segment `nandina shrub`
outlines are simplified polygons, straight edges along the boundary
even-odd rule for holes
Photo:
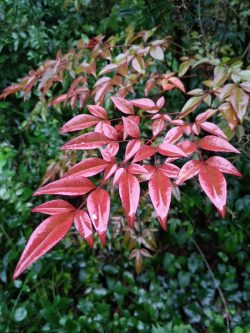
[[[219,153],[241,153],[227,141],[236,134],[238,123],[242,124],[248,107],[250,86],[249,70],[241,70],[242,63],[211,58],[183,57],[178,73],[166,71],[166,56],[171,50],[172,38],[150,41],[155,30],[136,33],[131,32],[127,35],[122,45],[117,37],[111,37],[107,40],[102,36],[98,36],[85,44],[79,40],[77,49],[72,50],[66,55],[57,54],[56,60],[47,61],[18,83],[6,88],[0,97],[4,98],[11,94],[20,92],[27,98],[35,84],[43,99],[48,93],[54,97],[49,103],[49,107],[62,103],[70,103],[71,108],[82,111],[61,127],[61,134],[82,131],[78,135],[63,145],[61,150],[86,151],[84,158],[63,174],[61,178],[38,189],[33,195],[59,195],[59,199],[51,200],[36,207],[31,211],[50,215],[35,230],[31,236],[18,263],[14,275],[15,279],[30,265],[49,250],[64,237],[73,224],[80,235],[93,247],[94,243],[93,235],[95,231],[105,246],[113,189],[117,190],[129,225],[125,229],[132,237],[136,219],[140,223],[138,207],[150,201],[163,230],[167,230],[167,219],[172,196],[179,192],[179,186],[193,177],[197,176],[201,188],[224,219],[226,212],[227,185],[224,173],[241,176],[240,172]],[[151,246],[147,238],[152,237],[152,230],[147,230],[144,235],[146,246],[138,248],[132,242],[130,258],[135,258],[137,272],[141,269],[143,255],[149,257]],[[177,88],[187,99],[181,110],[169,110],[164,96],[170,93]],[[186,93],[185,84],[185,73],[194,67],[197,74],[191,77],[207,78],[195,88]],[[58,88],[58,83],[62,84],[64,92],[60,95],[55,97],[53,87]],[[223,124],[223,130],[216,123]],[[144,94],[140,93],[144,86]]]

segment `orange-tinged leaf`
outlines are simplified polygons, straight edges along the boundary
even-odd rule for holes
[[[193,97],[192,97],[186,102],[181,111],[182,116],[183,115],[187,115],[193,111],[200,105],[204,98],[203,96],[195,96]]]
[[[65,236],[69,229],[73,221],[74,216],[74,212],[68,212],[70,213],[59,214],[51,216],[42,222],[35,230],[32,234],[23,252],[15,270],[13,278],[16,279],[22,272],[39,258],[51,249],[55,245]]]
[[[94,246],[93,231],[91,221],[88,214],[85,212],[81,210],[76,210],[74,218],[74,224],[77,230],[83,239],[85,239],[92,248]]]
[[[52,200],[44,203],[32,209],[32,212],[43,213],[43,214],[54,215],[63,213],[67,213],[75,210],[75,207],[69,203],[67,201],[58,199],[59,200]]]
[[[231,102],[234,109],[240,122],[242,123],[247,110],[247,108],[249,104],[249,97],[247,93],[242,89],[238,87],[237,87],[232,91],[231,96]]]
[[[79,175],[73,175],[68,177],[60,179],[49,184],[37,190],[33,195],[34,196],[46,194],[55,194],[73,196],[77,196],[85,194],[95,188],[95,186],[89,179],[82,177],[77,176]]]
[[[216,168],[209,165],[204,164],[201,168],[199,174],[199,181],[202,188],[208,197],[215,206],[219,212],[223,219],[225,217],[226,209],[227,186],[226,181],[222,173]]]
[[[223,173],[226,173],[231,174],[235,176],[242,176],[242,175],[233,164],[224,158],[219,156],[215,156],[208,158],[205,162],[205,164],[207,164],[211,166],[216,168]]]
[[[120,177],[119,182],[119,194],[121,199],[122,205],[126,214],[127,219],[129,224],[131,228],[134,226],[135,216],[139,201],[140,193],[140,186],[138,181],[136,177],[125,170]]]
[[[172,77],[168,79],[171,84],[172,84],[177,88],[184,93],[186,92],[186,90],[181,80],[176,77]]]
[[[159,169],[155,169],[155,170],[150,179],[148,185],[149,190],[149,194],[157,215],[160,223],[163,229],[166,230],[166,226],[168,213],[170,205],[171,199],[171,184],[169,178]]]
[[[239,150],[238,150],[230,144],[230,143],[223,139],[212,135],[207,135],[209,136],[206,136],[199,141],[199,144],[200,148],[211,151],[221,152],[225,152],[240,153]]]
[[[110,209],[110,199],[109,195],[107,191],[100,188],[98,188],[89,195],[87,199],[87,206],[89,214],[95,229],[103,245],[105,245],[106,241],[106,235],[109,217]]]
[[[191,160],[184,164],[179,173],[177,178],[176,183],[178,185],[182,184],[182,183],[198,174],[202,165],[202,162],[198,160]]]

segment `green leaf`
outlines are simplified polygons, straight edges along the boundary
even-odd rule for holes
[[[27,310],[23,307],[19,307],[19,308],[15,310],[14,316],[14,320],[17,322],[20,322],[24,320],[27,316]]]

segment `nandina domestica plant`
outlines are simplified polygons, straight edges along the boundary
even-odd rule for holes
[[[101,242],[105,246],[110,211],[111,197],[110,192],[117,189],[130,229],[134,227],[140,200],[150,200],[163,230],[167,230],[167,220],[172,196],[181,184],[193,177],[197,176],[201,188],[224,219],[226,212],[227,185],[224,173],[241,176],[240,172],[226,158],[216,155],[222,153],[240,153],[228,140],[233,136],[238,123],[242,123],[248,106],[250,86],[248,70],[242,70],[241,65],[224,62],[218,59],[199,59],[183,57],[179,72],[167,72],[162,63],[164,55],[172,42],[171,38],[148,42],[154,31],[144,31],[140,33],[128,35],[123,45],[119,45],[114,37],[105,40],[103,36],[98,36],[87,43],[79,42],[77,50],[72,50],[63,57],[59,52],[56,60],[46,62],[18,83],[5,89],[0,97],[4,98],[21,90],[27,98],[36,82],[44,98],[50,89],[59,82],[74,80],[68,90],[62,94],[52,99],[49,106],[70,102],[70,107],[84,110],[61,127],[61,134],[81,131],[81,133],[63,145],[61,150],[88,151],[83,159],[71,167],[61,178],[38,189],[33,195],[59,195],[64,197],[46,202],[33,209],[32,211],[49,215],[33,232],[24,250],[14,273],[14,278],[18,277],[24,270],[62,239],[73,224],[81,236],[92,246],[95,245],[93,235],[95,230]],[[202,83],[205,88],[198,87],[187,92],[181,79],[189,68],[194,68],[204,64],[209,65],[206,74],[209,78]],[[169,110],[163,94],[175,89],[189,97],[181,110],[175,111]],[[130,256],[140,263],[141,256],[151,256],[147,249],[133,249]],[[214,122],[222,117],[227,121],[230,134],[226,133]],[[77,204],[72,204],[72,199],[77,198]],[[101,66],[100,71],[96,75],[96,68]],[[144,85],[144,95],[139,91]],[[148,196],[140,195],[148,190]]]

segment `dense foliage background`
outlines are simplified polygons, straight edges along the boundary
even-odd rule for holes
[[[39,216],[31,216],[30,208],[40,201],[31,197],[49,167],[57,174],[54,166],[64,162],[58,156],[58,148],[63,142],[58,130],[69,117],[70,110],[50,110],[34,96],[27,101],[13,97],[0,102],[0,133],[1,137],[0,160],[0,189],[1,215],[0,234],[2,259],[0,266],[0,332],[7,332],[127,332],[179,333],[194,332],[227,332],[225,302],[230,314],[230,326],[233,333],[250,333],[250,253],[249,242],[250,238],[249,221],[250,214],[249,175],[250,171],[249,130],[249,116],[247,117],[235,142],[242,154],[234,163],[245,176],[241,179],[227,178],[229,184],[228,213],[226,219],[222,220],[208,202],[200,194],[196,187],[185,186],[180,203],[176,200],[170,213],[168,233],[156,232],[157,246],[156,254],[144,262],[144,268],[140,276],[135,273],[126,244],[122,244],[120,236],[109,237],[107,248],[97,247],[92,251],[72,233],[43,259],[39,260],[20,280],[12,281],[12,275],[19,256],[29,235],[40,220]],[[86,40],[100,33],[107,36],[123,32],[131,24],[136,31],[158,27],[159,36],[173,35],[176,44],[167,63],[170,70],[178,69],[180,49],[188,54],[213,52],[222,56],[241,57],[248,66],[249,1],[153,1],[135,0],[131,1],[45,0],[3,0],[0,4],[0,85],[1,89],[25,75],[31,67],[36,67],[41,61],[54,56],[58,49],[66,51],[80,39]],[[169,96],[168,103],[183,104],[173,95]],[[193,86],[191,79],[186,85]]]

